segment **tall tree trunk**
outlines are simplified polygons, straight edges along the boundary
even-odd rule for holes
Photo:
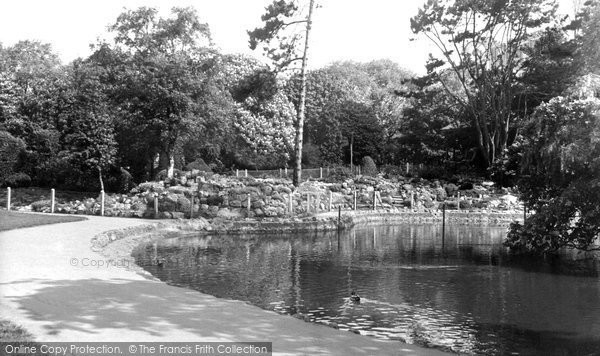
[[[306,87],[306,72],[309,44],[309,38],[312,22],[312,15],[314,4],[314,0],[310,0],[309,10],[306,28],[305,43],[302,60],[301,73],[301,86],[299,107],[297,121],[297,125],[295,143],[295,160],[293,176],[293,183],[295,187],[299,186],[301,180],[302,160],[303,136],[303,130],[305,115]]]
[[[101,167],[98,167],[99,179],[101,190],[102,191],[104,191],[104,185],[102,175],[102,171]]]

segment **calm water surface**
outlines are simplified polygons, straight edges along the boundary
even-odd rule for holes
[[[355,228],[349,232],[286,236],[200,236],[188,235],[140,246],[133,253],[137,263],[160,279],[171,284],[195,289],[214,296],[247,301],[262,308],[378,338],[396,340],[464,353],[494,355],[516,354],[527,355],[600,355],[600,268],[597,260],[589,259],[574,262],[564,258],[550,261],[526,261],[509,256],[501,245],[505,228],[447,227],[445,239],[441,238],[441,225],[400,225]],[[353,289],[362,297],[360,305],[349,302],[348,297]],[[155,265],[156,258],[164,259],[162,266]]]

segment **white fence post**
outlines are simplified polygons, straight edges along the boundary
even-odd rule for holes
[[[331,211],[332,209],[332,199],[333,199],[332,195],[332,191],[329,191],[328,207],[328,211]]]
[[[291,216],[293,213],[293,199],[292,201],[293,196],[292,193],[289,193],[288,196],[288,211],[290,214]]]
[[[104,190],[101,190],[101,216],[104,216],[105,204],[105,194]]]
[[[248,171],[249,170],[245,169],[245,177],[248,177]]]
[[[51,190],[51,213],[54,213],[55,211],[55,190],[53,187]]]
[[[11,207],[11,187],[7,187],[7,210],[10,211]]]

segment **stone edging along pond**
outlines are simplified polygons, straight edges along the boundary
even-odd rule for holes
[[[132,227],[124,229],[104,231],[91,239],[92,251],[103,251],[110,243],[129,237],[136,237],[141,240],[156,239],[160,235],[176,235],[182,233],[195,233],[215,235],[236,234],[265,234],[298,233],[302,232],[343,230],[359,225],[389,223],[442,223],[442,211],[343,211],[338,221],[338,212],[325,213],[299,218],[250,219],[236,220],[213,219],[209,220],[202,218],[187,220],[170,221]],[[514,212],[478,211],[446,212],[446,224],[475,225],[507,226],[512,222],[522,218],[521,214]],[[127,253],[132,251],[121,251]]]

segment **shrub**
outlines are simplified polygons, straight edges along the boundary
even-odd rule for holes
[[[51,200],[38,200],[40,201],[36,201],[31,204],[32,210],[35,212],[39,212],[43,210],[45,208],[47,208],[51,206]]]
[[[167,178],[167,170],[162,170],[158,172],[155,179],[157,181],[165,181]],[[182,175],[182,171],[178,169],[174,169],[173,173],[173,177],[179,177]]]
[[[0,183],[2,183],[6,178],[14,173],[20,161],[20,158],[25,149],[26,145],[24,141],[11,135],[8,131],[0,131]]]
[[[349,168],[345,167],[336,167],[334,168],[330,168],[330,172],[326,180],[328,182],[333,182],[333,183],[347,180],[348,179],[353,177],[353,176]]]
[[[14,188],[19,187],[27,187],[31,185],[31,180],[30,176],[24,173],[14,173],[5,178],[4,183],[5,186],[9,186]]]
[[[212,172],[212,171],[211,167],[206,164],[203,159],[199,158],[194,161],[187,164],[184,168],[184,170],[188,171],[197,170],[203,172]]]
[[[372,176],[376,176],[378,172],[376,164],[370,156],[364,156],[361,162],[362,169],[362,173],[363,175]]]
[[[424,179],[431,180],[438,179],[442,179],[446,177],[447,173],[443,167],[439,166],[434,166],[430,167],[425,167],[419,172],[419,176]]]

